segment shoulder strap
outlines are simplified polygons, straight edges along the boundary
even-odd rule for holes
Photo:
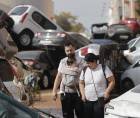
[[[83,69],[83,78],[85,76],[85,72],[87,68],[87,67],[86,65]]]
[[[106,77],[105,70],[106,66],[103,64],[102,63],[102,68],[105,79]]]

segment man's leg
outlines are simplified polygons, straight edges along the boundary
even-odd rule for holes
[[[76,94],[75,96],[74,94],[73,102],[75,110],[75,115],[76,113],[77,118],[84,118],[84,111],[83,106],[83,102],[80,97]]]
[[[63,95],[65,94],[61,94],[61,100],[62,108],[63,118],[74,118],[73,107],[71,101],[71,96],[68,94]]]
[[[94,118],[94,113],[93,104],[94,106],[93,102],[89,101],[86,101],[84,104],[84,118]]]
[[[104,106],[102,105],[97,101],[98,102],[94,103],[94,118],[104,118]]]

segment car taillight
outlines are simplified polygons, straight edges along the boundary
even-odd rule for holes
[[[32,66],[33,65],[38,62],[34,61],[35,60],[25,60],[24,63],[26,65]]]
[[[82,56],[85,56],[88,52],[88,48],[86,47],[87,48],[83,48],[80,50],[80,54],[78,55]]]
[[[38,32],[36,34],[35,32],[35,37],[38,37],[42,35],[40,34],[42,33]]]
[[[39,40],[43,39],[47,37],[47,33],[43,32],[37,32],[36,34],[35,32],[35,37]]]
[[[27,13],[23,15],[20,21],[22,23],[23,23],[27,16],[29,14]]]
[[[67,35],[64,33],[57,33],[57,36],[61,37],[65,37]]]

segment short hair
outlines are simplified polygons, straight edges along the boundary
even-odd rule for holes
[[[75,47],[75,45],[70,41],[65,41],[64,43],[64,47],[68,46],[72,45],[71,46]]]
[[[87,62],[93,62],[98,60],[99,58],[100,57],[92,53],[88,53],[87,55],[86,53],[84,60]]]

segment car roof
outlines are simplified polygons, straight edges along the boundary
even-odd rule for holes
[[[94,39],[93,38],[92,43],[102,45],[100,46],[107,45],[113,45],[111,44],[115,45],[118,45],[118,43],[112,40],[108,39]]]

